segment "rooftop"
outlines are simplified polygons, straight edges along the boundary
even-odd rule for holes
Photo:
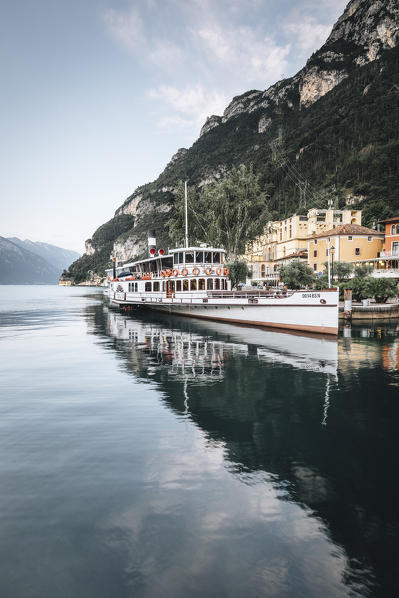
[[[380,219],[379,223],[394,223],[399,222],[399,216],[398,216],[387,219],[381,220]]]
[[[369,236],[371,235],[378,236],[383,238],[385,234],[369,228],[356,224],[343,224],[328,230],[316,235],[313,235],[309,238],[313,239],[316,238],[320,238],[333,236],[354,235],[365,235]]]

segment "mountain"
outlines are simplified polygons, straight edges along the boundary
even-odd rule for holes
[[[59,276],[59,272],[45,260],[41,257],[23,248],[4,237],[0,237],[0,284],[46,284],[57,283]]]
[[[79,254],[73,251],[63,249],[46,243],[34,242],[28,240],[22,241],[17,238],[8,238],[0,237],[0,284],[57,284],[61,274]]]
[[[57,270],[61,274],[63,270],[68,268],[71,264],[73,262],[80,257],[79,253],[75,251],[66,249],[53,245],[42,242],[34,242],[27,239],[23,241],[21,239],[13,237],[9,237],[8,240],[21,247],[43,258]]]
[[[170,242],[168,235],[168,221],[174,214],[174,193],[179,181],[186,179],[196,188],[221,178],[235,165],[252,164],[268,194],[269,208],[274,218],[284,217],[314,207],[326,207],[328,198],[333,198],[337,206],[354,205],[363,211],[363,222],[371,227],[378,219],[399,214],[399,5],[398,0],[351,0],[323,46],[311,56],[304,67],[293,77],[280,81],[263,91],[252,90],[234,98],[222,115],[209,117],[201,130],[200,137],[189,149],[180,148],[156,181],[142,186],[126,199],[110,221],[98,229],[86,243],[86,253],[69,268],[76,281],[84,280],[89,269],[101,274],[108,265],[111,251],[121,261],[144,255],[147,229],[156,229],[159,246],[167,247]]]

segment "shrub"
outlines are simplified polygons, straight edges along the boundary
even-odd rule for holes
[[[314,277],[313,272],[309,266],[300,260],[297,259],[284,266],[281,267],[279,273],[280,279],[289,289],[300,289],[312,285],[314,282]]]
[[[379,279],[371,279],[369,283],[370,295],[374,296],[376,303],[386,303],[387,300],[392,297],[397,296],[398,292],[398,287],[396,281],[390,279],[383,278]]]

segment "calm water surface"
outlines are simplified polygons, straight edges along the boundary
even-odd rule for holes
[[[398,438],[399,400],[399,325],[346,329],[336,342],[149,313],[125,315],[108,308],[94,289],[4,286],[0,288],[0,594],[2,598],[215,597],[269,596],[285,597],[398,596],[399,532]]]

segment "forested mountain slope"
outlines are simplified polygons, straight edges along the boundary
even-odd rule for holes
[[[280,81],[265,91],[250,91],[232,100],[222,117],[212,116],[206,121],[199,138],[190,149],[180,149],[156,181],[138,188],[120,207],[112,220],[98,230],[86,244],[86,254],[71,266],[70,272],[76,281],[84,279],[88,268],[102,274],[112,252],[121,260],[137,257],[144,253],[147,228],[155,228],[160,244],[167,248],[169,241],[167,223],[173,214],[175,191],[179,181],[187,178],[192,186],[199,187],[224,175],[233,165],[252,164],[268,197],[269,207],[273,217],[283,217],[316,206],[324,207],[330,197],[341,207],[350,201],[363,210],[363,223],[370,226],[379,219],[399,213],[399,3],[395,0],[352,0],[334,27],[325,44],[308,61],[304,68],[292,78]],[[297,172],[308,185],[298,185]]]

